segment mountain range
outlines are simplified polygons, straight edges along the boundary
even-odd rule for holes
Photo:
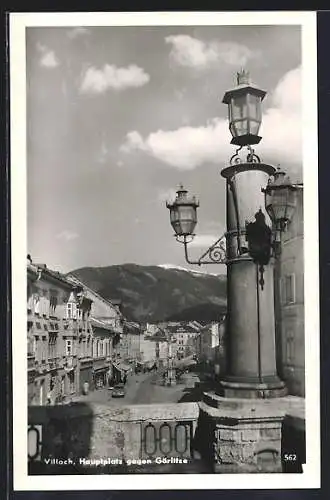
[[[126,320],[140,322],[179,321],[197,320],[202,321],[215,321],[226,311],[226,276],[222,275],[208,274],[197,271],[191,271],[181,267],[172,266],[168,264],[157,266],[144,266],[131,263],[104,267],[84,267],[67,273],[75,276],[90,288],[106,299],[115,301],[120,300],[123,314]]]

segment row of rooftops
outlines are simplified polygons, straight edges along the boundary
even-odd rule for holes
[[[65,275],[62,273],[49,269],[46,264],[42,263],[33,263],[30,253],[27,256],[27,272],[34,275],[35,279],[39,279],[43,276],[61,282],[62,285],[68,288],[78,291],[82,292],[87,289],[88,291],[106,304],[115,307],[119,310],[121,304],[121,300],[108,300],[101,296],[96,292],[90,288],[73,275],[69,274]]]

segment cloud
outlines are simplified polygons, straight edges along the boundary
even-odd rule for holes
[[[127,153],[139,150],[144,152],[173,167],[184,170],[190,170],[195,168],[205,162],[215,162],[219,160],[219,154],[223,137],[228,138],[228,128],[225,120],[214,119],[199,127],[195,127],[185,126],[172,131],[167,131],[159,130],[151,134],[144,140],[138,131],[132,131],[127,134],[125,142],[121,147],[121,151]],[[222,146],[225,146],[228,153],[230,153],[230,146],[223,141]]]
[[[259,55],[255,52],[252,52],[249,48],[243,45],[231,42],[219,42],[215,41],[207,42],[192,37],[188,35],[177,35],[165,37],[165,42],[171,45],[170,60],[176,65],[194,68],[206,68],[215,63],[222,62],[229,65],[238,66],[245,65],[248,60]]]
[[[84,74],[81,82],[80,91],[87,94],[97,94],[106,92],[109,88],[117,91],[124,90],[128,88],[140,87],[148,83],[151,77],[141,68],[135,65],[131,65],[127,67],[119,68],[113,65],[105,64],[101,70],[94,67],[88,68]]]
[[[39,64],[44,67],[50,68],[54,68],[58,66],[60,63],[54,51],[41,44],[37,43],[37,49],[41,54],[41,56],[39,60]]]
[[[90,34],[90,30],[84,27],[79,27],[79,26],[71,29],[67,32],[67,36],[72,39],[74,39],[81,36],[85,36]]]
[[[167,202],[172,202],[175,200],[176,196],[176,190],[174,189],[170,189],[166,190],[162,190],[158,192],[158,198],[157,196],[158,201],[162,202],[163,203]]]
[[[208,162],[219,164],[226,162],[233,153],[233,148],[230,144],[230,135],[227,119],[216,117],[197,127],[184,126],[174,130],[160,130],[151,133],[145,138],[136,130],[128,133],[121,148],[122,152],[131,153],[138,151],[145,153],[174,168],[185,170],[190,170]],[[262,142],[257,147],[257,152],[261,154],[264,160],[281,163],[284,167],[285,163],[300,163],[302,159],[301,114],[301,67],[288,71],[279,82],[274,91],[269,97],[270,105],[263,113],[263,121],[260,133],[263,137]]]
[[[66,241],[71,241],[78,238],[79,236],[77,233],[70,230],[64,230],[55,236],[57,237],[55,238]]]
[[[260,153],[274,159],[280,163],[285,167],[285,162],[291,162],[298,163],[302,162],[302,116],[301,111],[302,107],[301,86],[301,68],[300,67],[286,73],[280,81],[272,94],[272,106],[266,112],[260,130],[260,134],[263,138],[258,149]]]

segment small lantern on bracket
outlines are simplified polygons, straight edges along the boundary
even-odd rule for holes
[[[262,119],[261,106],[261,102],[266,95],[265,91],[250,83],[249,73],[243,70],[237,74],[237,86],[227,91],[224,96],[222,102],[228,105],[229,117],[229,127],[232,137],[231,144],[237,145],[241,147],[249,145],[258,144],[262,138],[258,134]]]
[[[287,225],[292,219],[297,203],[296,187],[292,183],[286,174],[279,166],[273,177],[273,180],[270,178],[266,187],[262,191],[265,195],[265,207],[275,227],[275,243],[280,243],[281,239],[281,232],[284,231]]]
[[[178,190],[176,198],[172,203],[167,201],[166,205],[170,212],[170,221],[175,233],[176,238],[191,236],[194,234],[194,230],[197,223],[197,209],[199,206],[199,202],[197,201],[195,196],[188,196],[188,192],[181,184]]]

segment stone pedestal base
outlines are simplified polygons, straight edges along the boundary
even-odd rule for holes
[[[243,382],[234,378],[232,379],[226,379],[221,381],[219,386],[218,395],[228,398],[232,398],[263,399],[283,397],[287,394],[287,389],[284,382],[277,377],[270,377],[269,379],[265,378],[261,383],[257,380],[256,381],[252,380],[247,382]]]
[[[281,434],[282,424],[285,414],[285,410],[278,399],[261,400],[225,398],[213,393],[204,393],[204,400],[200,404],[201,413],[200,417],[204,422],[205,427],[211,435],[204,437],[213,441],[213,470],[217,473],[275,473],[282,472],[281,457]]]

